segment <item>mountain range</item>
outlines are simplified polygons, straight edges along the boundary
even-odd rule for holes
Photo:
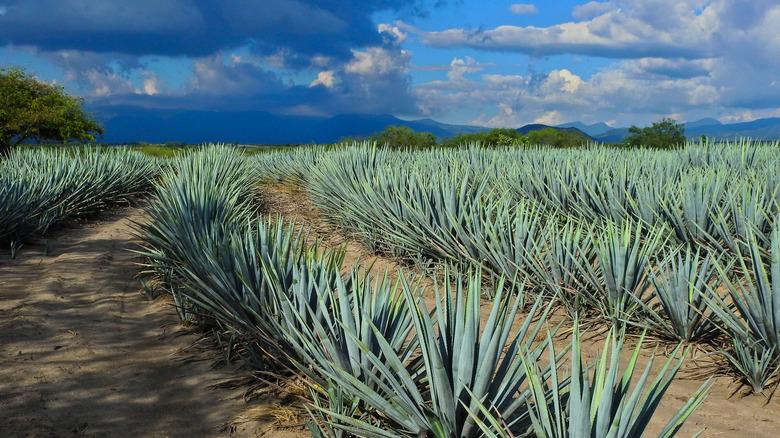
[[[696,139],[702,136],[719,139],[749,138],[763,140],[771,140],[780,139],[780,118],[766,118],[745,122],[725,124],[713,118],[706,118],[695,121],[685,123],[685,135],[691,139]],[[611,128],[605,131],[602,124],[590,125],[584,125],[580,123],[571,123],[563,126],[576,126],[594,138],[597,142],[612,143],[621,142],[628,134],[629,128]]]
[[[484,127],[441,123],[432,119],[404,120],[391,115],[346,114],[329,117],[279,115],[260,111],[220,112],[191,110],[149,109],[126,106],[114,106],[91,109],[106,131],[101,141],[109,143],[134,143],[139,142],[154,143],[177,142],[188,143],[221,142],[247,144],[286,144],[331,143],[346,137],[366,137],[391,125],[407,126],[417,131],[431,132],[440,139],[463,133],[473,133],[490,129]],[[715,119],[708,118],[686,123],[686,135],[690,138],[705,136],[724,139],[747,137],[757,139],[780,139],[780,118],[769,118],[730,124],[724,124]],[[581,131],[599,142],[612,143],[621,142],[628,132],[628,128],[612,127],[604,123],[585,124],[578,121],[554,126],[531,124],[516,128],[523,133],[549,127]]]

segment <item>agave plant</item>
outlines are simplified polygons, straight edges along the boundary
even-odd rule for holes
[[[727,267],[716,265],[727,291],[728,300],[712,288],[705,297],[708,305],[721,322],[722,329],[733,339],[734,347],[732,354],[725,352],[728,359],[734,366],[736,372],[744,377],[756,389],[756,376],[765,374],[764,368],[774,366],[766,361],[769,355],[776,362],[780,348],[780,225],[775,224],[771,233],[768,257],[764,253],[751,230],[748,237],[747,246],[749,253],[745,255],[737,248],[737,270],[740,276],[734,280]]]
[[[682,242],[689,243],[706,241],[711,235],[715,234],[715,224],[713,218],[713,212],[717,210],[724,195],[726,180],[723,174],[717,173],[710,173],[692,172],[682,177],[677,192],[670,196],[661,204],[666,220],[672,227],[678,239]]]
[[[584,278],[588,279],[590,291],[587,298],[590,305],[599,311],[602,316],[614,325],[621,325],[640,307],[635,298],[643,299],[649,288],[649,264],[651,256],[666,242],[666,231],[663,226],[646,229],[642,224],[627,221],[621,226],[608,222],[601,233],[596,236],[598,240],[595,245],[599,263],[598,268],[588,265],[586,261],[580,261],[578,266]]]
[[[769,243],[771,230],[771,218],[777,209],[774,189],[769,189],[759,181],[749,180],[735,186],[724,198],[723,208],[713,210],[714,229],[717,244],[722,241],[733,253],[739,249],[743,252],[749,251],[745,245],[752,234],[763,248]]]
[[[372,285],[371,278],[354,268],[347,281],[336,275],[333,285],[307,281],[304,275],[296,275],[296,281],[287,290],[273,287],[272,294],[279,309],[278,333],[294,350],[293,360],[299,363],[301,371],[308,374],[324,386],[328,383],[320,378],[338,370],[348,372],[355,378],[365,382],[371,381],[368,375],[376,372],[365,352],[383,359],[383,354],[378,337],[387,342],[399,359],[407,363],[414,354],[414,343],[409,341],[412,328],[412,314],[400,289],[389,284],[386,274]],[[309,372],[313,368],[317,373]]]
[[[770,348],[759,342],[752,340],[745,341],[738,337],[732,338],[732,344],[728,350],[721,350],[721,354],[727,359],[728,363],[731,367],[740,377],[743,383],[747,385],[754,394],[758,394],[763,393],[765,388],[768,387],[772,379],[776,377],[776,373],[780,367],[780,363],[776,356],[774,348]]]
[[[531,272],[530,281],[534,281],[551,296],[560,299],[571,315],[579,314],[587,310],[583,292],[588,285],[587,279],[583,277],[582,272],[592,272],[592,267],[596,265],[596,255],[591,228],[582,225],[577,221],[569,219],[562,225],[553,220],[546,225],[541,238],[532,252],[529,272]]]
[[[529,271],[530,257],[538,247],[544,225],[544,216],[539,205],[529,200],[522,200],[514,205],[505,197],[501,197],[489,205],[483,204],[476,209],[482,213],[475,214],[468,229],[461,234],[460,238],[469,248],[468,254],[472,262],[488,270],[497,278],[501,277],[514,279],[524,277]]]
[[[543,322],[532,324],[534,317],[545,318],[549,308],[539,315],[542,301],[537,301],[515,335],[511,335],[513,322],[522,303],[522,293],[513,298],[505,292],[503,284],[498,284],[489,315],[483,326],[480,315],[480,277],[478,273],[471,277],[465,290],[461,281],[454,288],[447,277],[441,291],[437,290],[437,302],[441,303],[431,315],[427,307],[408,286],[404,286],[406,302],[412,309],[415,332],[415,346],[421,356],[404,361],[385,338],[375,330],[382,352],[382,358],[364,347],[363,352],[370,361],[373,372],[366,374],[370,381],[364,382],[353,378],[353,373],[334,371],[326,376],[344,390],[357,398],[387,423],[383,426],[395,431],[381,433],[371,424],[331,412],[326,413],[338,419],[343,429],[360,436],[390,436],[394,433],[448,437],[480,436],[479,420],[468,414],[480,403],[486,402],[507,421],[508,429],[524,432],[531,423],[524,403],[528,392],[521,353],[538,358],[547,346],[534,342]]]
[[[711,319],[704,295],[709,287],[718,289],[716,263],[721,262],[711,254],[702,255],[701,248],[692,249],[689,245],[683,250],[677,250],[665,256],[657,270],[651,271],[652,294],[645,300],[637,300],[643,309],[642,318],[638,323],[646,326],[654,335],[669,340],[684,342],[706,341],[714,339],[719,333],[719,329]]]
[[[121,203],[147,190],[159,169],[155,160],[125,148],[107,150],[87,147],[37,150],[33,149],[16,151],[0,165],[0,244],[11,241],[22,242],[32,236],[45,234],[50,228],[66,220],[98,212],[113,204]]]
[[[665,363],[654,380],[649,380],[653,359],[649,360],[642,373],[637,366],[643,337],[639,341],[621,374],[620,356],[624,343],[624,334],[611,329],[605,341],[604,349],[593,367],[586,366],[582,359],[579,331],[576,322],[571,345],[571,364],[570,377],[565,386],[560,384],[558,377],[563,372],[561,364],[554,353],[550,352],[549,359],[553,372],[549,374],[540,370],[538,360],[532,357],[523,361],[531,383],[532,393],[527,402],[532,421],[533,434],[537,437],[552,438],[585,437],[601,438],[642,437],[682,363],[682,359],[675,360],[679,346]],[[659,434],[660,437],[673,437],[690,416],[703,402],[711,385],[709,380],[703,384],[670,419]],[[481,415],[488,417],[479,424],[487,437],[510,437],[500,417],[490,416],[490,410],[483,405],[479,407]]]

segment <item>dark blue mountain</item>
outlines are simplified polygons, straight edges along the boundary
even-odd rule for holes
[[[780,118],[772,118],[758,119],[748,122],[725,124],[713,118],[707,118],[696,121],[685,123],[685,133],[688,138],[692,139],[696,139],[702,136],[706,136],[715,139],[725,139],[748,138],[760,140],[773,140],[780,139]],[[611,143],[617,143],[622,141],[628,134],[628,128],[616,128],[595,136],[596,140],[600,142]]]
[[[704,118],[699,120],[691,122],[686,122],[685,125],[686,130],[698,128],[708,127],[715,126],[720,126],[723,124],[716,119],[712,118]]]
[[[722,139],[732,139],[746,137],[762,140],[773,140],[780,139],[780,118],[764,118],[746,122],[693,127],[686,130],[686,135],[690,138],[697,138],[702,135]]]
[[[345,137],[366,137],[391,125],[407,126],[417,131],[431,132],[439,138],[450,137],[459,133],[478,132],[487,128],[446,124],[427,119],[408,121],[389,115],[345,114],[327,118],[318,117],[277,115],[261,111],[219,112],[187,110],[145,109],[134,107],[111,107],[94,110],[96,117],[103,123],[105,134],[102,140],[108,143],[128,143],[143,142],[152,143],[175,142],[189,143],[218,142],[249,144],[286,144],[331,143]]]
[[[250,144],[286,144],[331,143],[346,137],[366,137],[391,125],[407,126],[417,131],[431,132],[440,139],[463,133],[479,132],[490,129],[485,127],[446,124],[429,119],[405,120],[389,115],[346,114],[330,117],[292,116],[259,111],[222,112],[163,109],[150,109],[128,106],[90,108],[104,127],[106,133],[102,140],[108,143],[123,143],[144,142],[153,143],[176,142],[188,143],[219,142]],[[723,124],[714,119],[704,119],[686,124],[686,135],[690,138],[697,138],[703,135],[718,139],[749,137],[756,139],[780,139],[780,118],[770,118],[732,124]],[[628,128],[612,128],[595,135],[589,134],[610,127],[602,123],[588,125],[577,122],[554,127],[542,124],[529,124],[517,129],[522,133],[547,128],[574,130],[582,132],[600,142],[611,143],[621,142],[628,133]]]

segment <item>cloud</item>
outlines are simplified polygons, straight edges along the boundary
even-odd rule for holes
[[[85,97],[93,105],[140,105],[148,107],[177,107],[213,110],[252,109],[295,114],[332,114],[347,112],[416,113],[409,75],[410,53],[401,48],[408,34],[395,23],[373,23],[376,12],[389,11],[411,17],[424,14],[430,0],[339,0],[323,2],[318,0],[135,0],[131,2],[119,0],[1,0],[3,8],[0,17],[0,45],[4,50],[22,52],[47,61],[59,68],[68,88]],[[174,76],[163,66],[156,70],[152,58],[177,65]]]
[[[423,0],[352,0],[323,2],[315,0],[235,0],[214,2],[210,0],[6,0],[0,15],[0,44],[31,45],[43,50],[72,50],[121,53],[138,55],[205,56],[233,47],[250,44],[257,53],[268,54],[282,49],[307,58],[318,55],[326,55],[348,60],[352,48],[379,44],[383,41],[371,19],[375,13],[387,10],[420,12]]]
[[[510,6],[510,10],[513,14],[518,15],[529,15],[538,13],[537,7],[533,4],[514,3]]]
[[[561,91],[568,93],[575,93],[583,83],[583,80],[577,75],[566,69],[562,69],[560,70],[554,70],[550,72],[544,82],[544,87],[554,92]]]
[[[404,58],[408,58],[408,53],[404,51],[396,53],[382,47],[371,47],[364,50],[353,50],[353,59],[348,62],[345,67],[345,72],[357,75],[370,76],[382,76],[400,69],[404,69],[405,62],[399,62],[398,55]]]
[[[545,27],[503,25],[490,29],[451,28],[440,31],[419,33],[424,42],[432,47],[466,47],[484,50],[521,52],[536,56],[554,55],[566,53],[615,58],[631,58],[675,56],[689,58],[709,57],[714,48],[713,39],[717,29],[710,6],[698,12],[694,5],[701,0],[654,0],[650,2],[638,2],[627,0],[595,4],[576,12],[581,17],[596,15],[591,18],[557,24]]]
[[[450,64],[450,68],[447,74],[449,81],[463,81],[466,74],[478,72],[482,70],[483,66],[475,61],[474,59],[466,55],[464,58],[453,58]]]
[[[614,7],[608,2],[591,1],[584,4],[575,6],[571,16],[579,20],[587,20],[603,14],[604,14]]]
[[[327,88],[331,88],[335,85],[337,80],[335,76],[334,71],[329,70],[327,71],[322,71],[318,73],[316,78],[310,83],[309,87],[322,86]]]
[[[690,120],[713,116],[724,118],[775,114],[780,106],[780,83],[776,74],[780,66],[780,36],[776,31],[776,23],[780,21],[780,4],[773,0],[651,0],[645,1],[613,0],[586,3],[573,9],[574,20],[541,27],[504,25],[486,29],[452,28],[430,33],[407,25],[406,31],[430,46],[450,49],[464,47],[481,51],[518,52],[534,56],[575,54],[585,63],[593,56],[613,59],[588,76],[578,74],[576,62],[541,73],[515,74],[485,74],[465,88],[448,81],[432,81],[419,85],[416,91],[421,106],[430,116],[445,115],[455,117],[450,108],[465,108],[462,102],[469,102],[471,122],[491,126],[515,126],[536,121],[613,121],[620,124],[645,123],[667,115],[676,115]]]
[[[406,32],[403,31],[400,26],[384,23],[378,24],[378,30],[381,35],[385,38],[385,42],[389,44],[401,44],[406,40],[407,36]]]
[[[582,77],[567,69],[555,69],[545,73],[515,74],[484,74],[477,80],[462,84],[450,81],[432,81],[419,85],[415,91],[420,107],[430,115],[450,114],[453,108],[464,108],[463,102],[469,102],[468,107],[477,110],[468,121],[474,124],[495,127],[518,127],[528,123],[556,124],[569,121],[595,122],[609,120],[619,124],[645,123],[672,114],[683,114],[690,119],[730,113],[732,103],[720,85],[709,75],[661,75],[656,72],[659,62],[655,59],[621,61],[586,78]],[[779,98],[776,93],[773,98],[776,106]],[[652,72],[643,71],[641,67],[648,67]]]

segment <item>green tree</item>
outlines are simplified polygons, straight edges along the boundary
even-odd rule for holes
[[[537,129],[539,130],[530,131],[527,135],[529,144],[536,145],[546,145],[556,147],[577,147],[588,143],[591,139],[585,134],[580,131],[576,130],[549,128]]]
[[[514,129],[508,128],[496,128],[486,131],[471,133],[463,133],[444,140],[441,146],[454,147],[476,143],[480,143],[484,145],[493,146],[518,146],[527,144],[527,138]]]
[[[27,140],[50,140],[55,141],[82,140],[94,140],[95,135],[103,132],[102,127],[83,110],[80,99],[67,94],[61,86],[40,81],[18,68],[0,69],[0,157],[7,155],[13,147]]]
[[[392,147],[429,147],[436,145],[436,138],[434,134],[427,132],[416,132],[410,128],[405,126],[387,126],[384,130],[369,137],[369,140],[374,141],[380,145],[386,145]]]
[[[630,126],[628,135],[624,140],[624,145],[631,147],[671,148],[680,144],[684,144],[686,140],[683,125],[670,118],[665,118],[647,127],[641,128],[634,126]]]

